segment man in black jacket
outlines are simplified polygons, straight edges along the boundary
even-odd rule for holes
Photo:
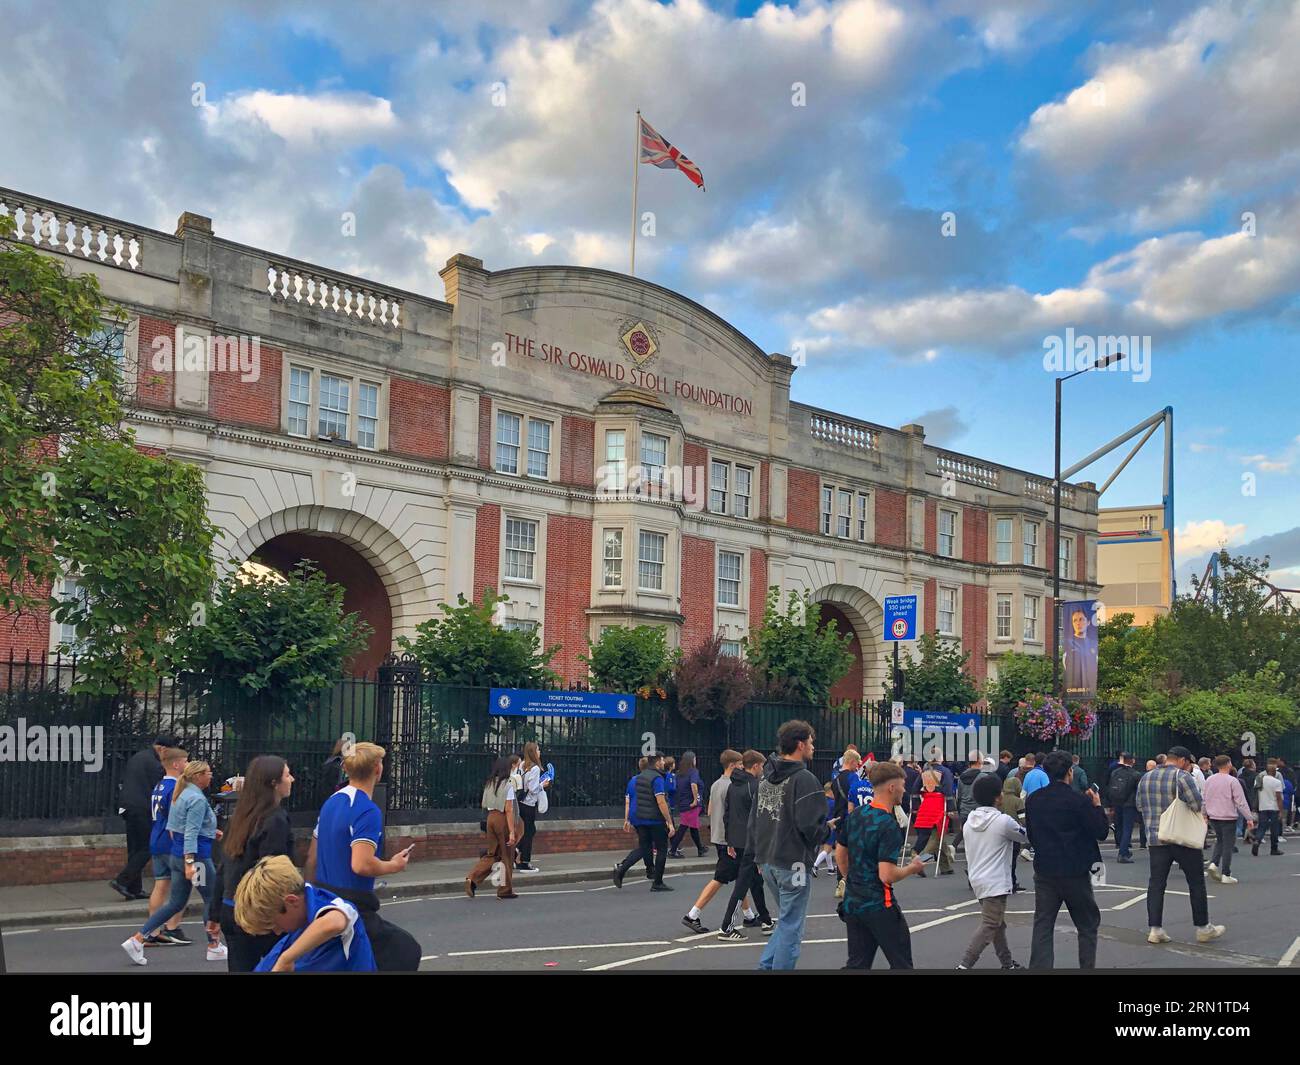
[[[722,941],[743,940],[745,935],[731,926],[736,908],[748,892],[753,894],[753,902],[763,934],[771,934],[775,927],[766,905],[763,881],[755,860],[754,852],[748,841],[749,819],[767,758],[759,752],[751,749],[743,753],[741,765],[734,768],[730,776],[731,785],[725,796],[725,817],[728,854],[738,859],[739,871],[718,937]]]
[[[1139,775],[1134,764],[1134,756],[1127,752],[1121,752],[1119,761],[1110,774],[1108,786],[1108,800],[1114,811],[1119,863],[1130,864],[1134,861],[1131,854],[1132,833],[1138,817],[1136,798]]]
[[[1072,786],[1073,765],[1069,752],[1054,751],[1047,755],[1042,765],[1050,783],[1031,794],[1025,801],[1025,820],[1029,842],[1034,851],[1035,887],[1036,896],[1030,969],[1054,967],[1054,925],[1061,906],[1064,902],[1078,933],[1079,969],[1095,969],[1100,912],[1092,893],[1091,869],[1102,862],[1098,844],[1108,836],[1109,825],[1096,791],[1076,792]]]
[[[157,735],[150,746],[136,753],[126,763],[121,781],[119,811],[125,822],[127,858],[125,865],[109,883],[110,887],[127,900],[141,900],[149,897],[142,889],[142,870],[150,858],[151,812],[151,797],[154,786],[165,776],[160,757],[166,749],[179,746],[171,735]]]

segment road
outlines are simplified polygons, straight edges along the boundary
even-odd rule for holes
[[[605,882],[530,889],[525,874],[516,877],[517,901],[498,901],[486,884],[476,899],[458,895],[385,901],[384,916],[414,933],[424,948],[421,969],[477,971],[614,971],[754,969],[765,939],[757,929],[746,929],[747,941],[730,945],[689,933],[680,920],[707,879],[708,873],[670,873],[671,893],[650,893],[646,880],[630,874],[622,891]],[[1255,968],[1300,967],[1300,837],[1289,837],[1284,856],[1253,858],[1244,846],[1234,860],[1238,886],[1209,882],[1211,919],[1227,925],[1227,935],[1208,945],[1196,945],[1184,880],[1175,868],[1166,900],[1165,927],[1175,942],[1157,948],[1146,944],[1146,851],[1135,850],[1135,865],[1117,865],[1113,845],[1103,847],[1108,884],[1096,892],[1103,914],[1098,960],[1100,968]],[[185,926],[199,944],[149,949],[147,968],[131,965],[119,945],[132,928],[124,923],[6,930],[4,943],[9,972],[110,972],[126,974],[224,970],[224,963],[205,961],[197,921]],[[953,969],[975,927],[977,910],[959,857],[956,875],[906,880],[897,891],[912,930],[913,955],[918,968]],[[800,969],[839,969],[846,958],[844,927],[835,914],[834,877],[825,874],[814,882]],[[1021,862],[1021,883],[1031,889],[1012,898],[1008,915],[1010,945],[1018,961],[1027,965],[1034,898],[1030,863]],[[1077,964],[1076,939],[1064,909],[1057,923],[1057,967],[1072,968]],[[704,912],[704,924],[716,930],[724,904],[721,893]],[[997,968],[991,947],[978,967]]]

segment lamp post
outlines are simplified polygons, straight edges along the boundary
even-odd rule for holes
[[[1060,653],[1059,647],[1060,627],[1060,555],[1061,464],[1062,383],[1093,369],[1102,369],[1125,357],[1124,353],[1116,352],[1105,356],[1091,365],[1064,376],[1055,378],[1055,418],[1053,504],[1053,570],[1052,689],[1054,697],[1061,700]]]

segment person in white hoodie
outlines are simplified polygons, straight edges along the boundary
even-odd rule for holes
[[[986,947],[991,943],[1004,970],[1023,969],[1013,958],[1007,941],[1005,916],[1007,901],[1012,892],[1011,862],[1013,845],[1026,843],[1026,833],[1016,820],[1000,811],[1003,783],[995,773],[985,773],[973,781],[972,792],[976,807],[968,816],[965,825],[965,843],[968,879],[981,908],[981,922],[970,942],[958,970],[973,969]]]

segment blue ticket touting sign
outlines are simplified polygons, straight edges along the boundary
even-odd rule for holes
[[[555,716],[600,718],[633,721],[636,711],[636,699],[632,694],[601,693],[582,691],[553,691],[492,688],[490,694],[489,712],[496,715],[515,716]]]

